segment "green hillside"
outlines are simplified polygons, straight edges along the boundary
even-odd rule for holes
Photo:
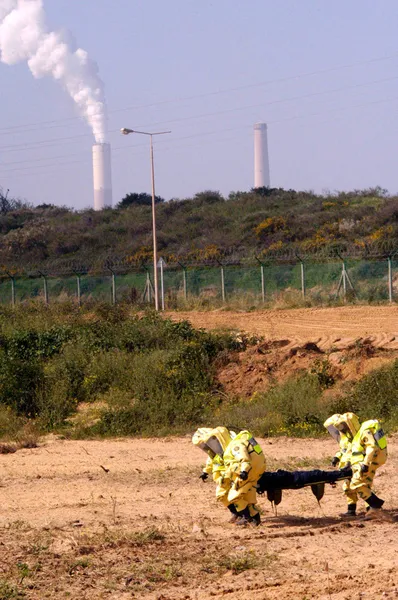
[[[191,198],[157,202],[158,250],[168,262],[180,261],[186,264],[209,262],[222,258],[229,262],[245,258],[264,257],[297,253],[301,255],[350,249],[365,254],[381,248],[387,252],[398,245],[398,197],[389,195],[380,188],[324,195],[290,190],[261,188],[248,192],[233,192],[226,199],[217,192],[204,191]],[[127,258],[127,263],[138,265],[152,260],[151,205],[123,202],[115,209],[78,211],[47,205],[34,207],[18,202],[0,203],[0,264],[9,268],[36,266],[58,270],[73,263],[99,269],[108,257]],[[138,198],[146,195],[134,194]]]

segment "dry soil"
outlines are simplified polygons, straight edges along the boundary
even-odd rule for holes
[[[14,454],[0,456],[1,474],[0,501],[0,598],[128,599],[132,598],[166,600],[225,598],[244,600],[287,599],[382,599],[398,597],[397,553],[398,549],[396,513],[398,506],[398,439],[391,440],[389,461],[379,472],[375,481],[377,492],[386,499],[386,513],[391,521],[343,521],[339,515],[346,507],[339,487],[328,487],[320,507],[309,489],[285,492],[276,516],[266,498],[258,500],[263,512],[263,524],[258,528],[240,529],[228,523],[229,513],[215,503],[213,482],[203,483],[198,479],[204,459],[200,450],[192,446],[189,437],[157,440],[68,441],[49,437],[39,448],[21,450]],[[327,466],[335,448],[332,440],[261,439],[270,468],[306,468]]]

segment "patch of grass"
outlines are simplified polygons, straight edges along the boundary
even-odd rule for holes
[[[109,547],[114,548],[124,546],[135,546],[139,547],[153,544],[165,540],[165,535],[160,530],[155,527],[151,527],[141,531],[127,531],[119,529],[107,530],[104,533],[102,539],[102,543]],[[93,543],[98,544],[98,537],[82,540],[83,547],[86,547]]]
[[[18,587],[4,579],[0,579],[0,600],[22,600],[26,598],[26,595],[24,591],[19,589]]]
[[[159,541],[165,540],[165,536],[158,528],[153,527],[148,529],[141,532],[136,532],[131,535],[131,541],[136,545],[141,546]]]
[[[87,568],[91,565],[91,560],[87,557],[83,557],[80,559],[78,559],[74,561],[67,566],[67,571],[69,575],[73,575],[76,571],[83,570]]]
[[[233,554],[221,557],[217,562],[220,568],[226,570],[231,571],[235,574],[258,567],[260,562],[258,557],[253,550],[247,551],[246,550],[241,552],[237,552]]]

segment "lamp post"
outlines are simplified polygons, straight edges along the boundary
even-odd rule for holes
[[[146,135],[150,137],[150,153],[151,171],[152,193],[152,222],[153,244],[154,281],[155,303],[155,310],[159,311],[158,279],[157,274],[157,246],[156,223],[155,200],[155,183],[154,166],[153,143],[153,136],[171,133],[171,131],[151,132],[138,131],[127,128],[122,128],[120,132],[124,135],[133,134],[131,133]]]

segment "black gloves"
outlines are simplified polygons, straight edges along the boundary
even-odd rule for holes
[[[205,472],[204,472],[198,477],[204,482],[208,479],[208,474]]]
[[[335,467],[339,464],[340,460],[336,455],[332,460],[331,463],[332,466]]]
[[[369,467],[365,464],[363,462],[360,466],[361,473],[367,473],[369,471]]]
[[[246,471],[242,471],[239,476],[240,479],[244,481],[246,481],[248,478],[248,473]]]

